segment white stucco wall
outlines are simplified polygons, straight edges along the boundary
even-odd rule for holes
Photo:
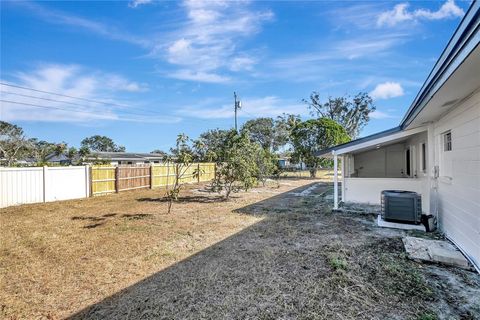
[[[440,177],[432,182],[432,209],[438,212],[440,226],[447,236],[459,246],[480,266],[480,92],[476,93],[433,124],[433,136],[435,147],[433,165],[439,167]],[[452,134],[452,151],[443,151],[442,134],[449,130]]]
[[[345,178],[344,198],[342,199],[346,202],[353,202],[375,204],[380,204],[381,198],[381,192],[384,190],[400,190],[416,192],[422,194],[425,189],[425,180],[412,178]],[[427,212],[428,210],[428,202],[422,200],[422,211]]]

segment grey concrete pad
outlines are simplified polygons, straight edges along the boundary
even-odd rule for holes
[[[391,228],[407,230],[414,230],[425,231],[425,227],[421,224],[420,225],[410,224],[399,223],[386,221],[382,219],[381,215],[377,215],[377,225],[380,227]]]
[[[430,256],[433,261],[449,265],[457,266],[464,269],[470,269],[470,265],[466,258],[465,258],[461,252],[455,249],[455,250],[446,249],[442,247],[430,246],[428,250]]]
[[[472,266],[459,250],[452,244],[450,242],[442,240],[433,240],[407,236],[402,239],[409,258],[413,260],[421,261],[425,261],[444,264],[461,268],[468,270],[473,270]]]

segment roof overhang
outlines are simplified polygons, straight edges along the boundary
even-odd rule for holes
[[[426,80],[398,127],[340,145],[319,151],[314,155],[324,157],[334,154],[343,154],[359,150],[388,141],[392,142],[396,139],[423,131],[425,125],[436,120],[480,89],[480,31],[480,1],[474,1],[467,12],[444,50]],[[421,131],[415,132],[416,128]]]
[[[449,108],[454,106],[456,102],[466,97],[479,88],[480,84],[480,45],[480,35],[479,31],[480,27],[480,2],[474,1],[465,15],[440,57],[437,61],[422,87],[410,107],[407,111],[400,125],[403,128],[410,128],[424,124],[427,122],[435,120]]]
[[[315,156],[322,157],[330,157],[334,155],[340,155],[365,151],[405,140],[411,136],[426,131],[427,127],[420,127],[408,130],[402,130],[398,127],[392,129],[359,139],[318,152]]]

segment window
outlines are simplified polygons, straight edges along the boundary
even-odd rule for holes
[[[421,146],[421,170],[424,172],[426,172],[426,166],[427,168],[426,161],[426,143],[422,143]]]
[[[444,151],[451,151],[452,149],[452,141],[451,132],[449,131],[445,133],[444,132],[443,137]]]

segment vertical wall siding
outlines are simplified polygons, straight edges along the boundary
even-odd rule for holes
[[[435,165],[439,166],[440,176],[437,182],[438,195],[434,193],[433,207],[436,207],[439,217],[440,226],[445,233],[450,238],[469,255],[480,268],[480,145],[480,93],[477,93],[465,101],[443,117],[434,125],[435,147]],[[452,135],[452,151],[443,151],[442,134],[449,130]]]

